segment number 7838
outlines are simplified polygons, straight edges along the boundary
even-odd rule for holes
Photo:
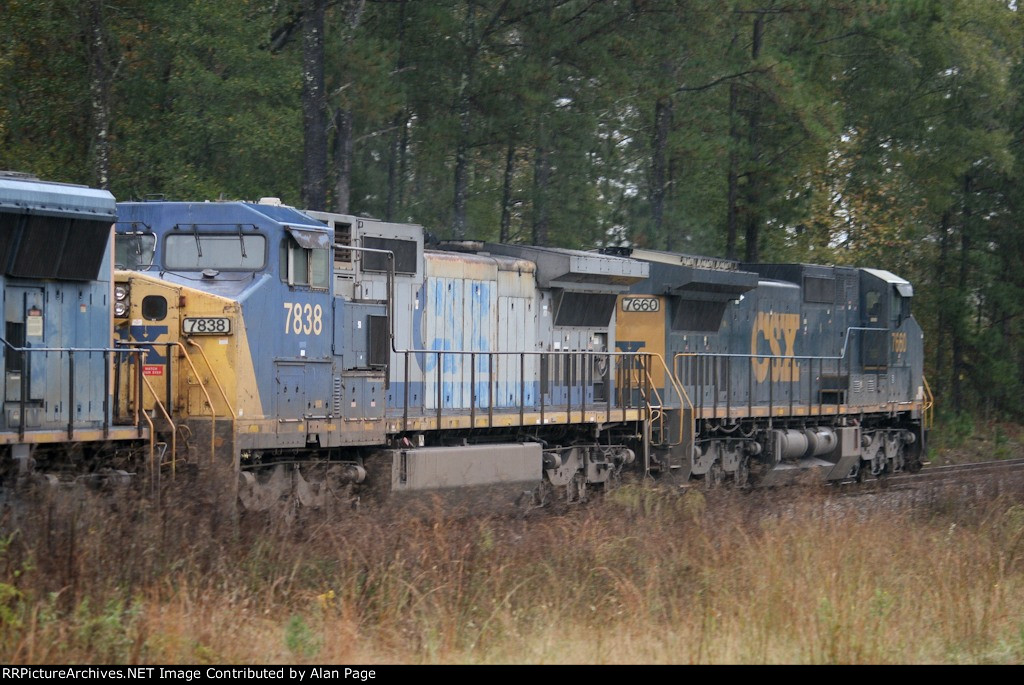
[[[285,328],[285,334],[306,334],[321,335],[323,328],[323,311],[321,305],[316,305],[287,302],[282,303],[286,311]]]

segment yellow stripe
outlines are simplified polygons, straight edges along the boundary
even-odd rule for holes
[[[91,442],[105,440],[119,441],[140,439],[138,427],[110,427],[109,432],[105,437],[103,429],[74,429],[70,441],[75,442]],[[0,433],[0,444],[37,444],[69,442],[67,430],[62,430],[26,431],[23,439],[19,437],[17,431]],[[149,439],[149,428],[143,428],[141,439]]]
[[[923,409],[923,403],[916,402],[890,403],[871,405],[847,406],[809,405],[794,405],[791,412],[789,405],[773,407],[774,417],[783,416],[828,416],[899,412],[903,412]],[[733,419],[762,418],[770,416],[769,407],[765,406],[755,406],[748,411],[746,407],[738,409],[732,409],[726,412],[724,408],[715,409],[711,408],[697,409],[695,413],[696,418],[703,419],[729,418]]]

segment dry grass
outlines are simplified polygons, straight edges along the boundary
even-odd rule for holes
[[[678,494],[627,485],[598,505],[518,520],[459,516],[436,509],[422,514],[363,512],[331,521],[270,524],[264,520],[231,525],[200,501],[181,499],[163,506],[105,498],[46,499],[31,514],[9,507],[0,523],[5,542],[0,553],[0,660],[7,664],[54,663],[1015,663],[1024,661],[1024,510],[1020,494],[971,503],[935,496],[927,507],[894,512],[826,501],[820,492]]]

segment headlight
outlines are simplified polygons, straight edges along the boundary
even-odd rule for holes
[[[116,284],[114,290],[115,300],[119,302],[125,300],[128,294],[128,286],[121,284]]]
[[[127,315],[128,311],[128,303],[120,301],[115,303],[114,308],[114,312],[117,317],[123,317]]]

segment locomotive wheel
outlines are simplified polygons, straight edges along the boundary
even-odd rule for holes
[[[705,482],[708,489],[715,489],[721,486],[724,479],[724,470],[721,464],[717,461],[711,465],[705,477]]]
[[[740,459],[734,477],[736,486],[739,488],[747,488],[750,484],[750,473],[749,458],[745,457]]]
[[[573,477],[572,481],[568,487],[569,494],[568,501],[576,501],[582,503],[588,501],[588,495],[586,479],[582,473],[578,472]]]
[[[621,469],[616,468],[610,471],[608,478],[604,481],[603,486],[604,492],[609,492],[619,487],[622,483],[622,476]]]

